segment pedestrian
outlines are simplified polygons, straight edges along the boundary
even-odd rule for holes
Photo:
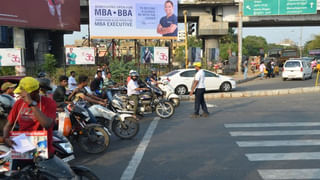
[[[201,62],[200,64],[199,62],[194,64],[197,72],[195,75],[191,90],[189,95],[192,96],[193,92],[195,92],[195,99],[194,110],[194,114],[191,115],[192,118],[196,118],[200,117],[199,112],[200,108],[200,104],[201,105],[203,112],[202,117],[208,117],[209,114],[204,97],[205,89],[205,74],[203,70],[201,68]]]
[[[267,72],[267,77],[270,78],[271,78],[272,74],[272,72],[271,59],[267,64],[266,68],[268,73]]]
[[[73,91],[76,87],[77,89],[77,82],[75,78],[76,73],[74,72],[76,71],[72,71],[71,70],[70,75],[68,79],[68,87],[70,91]]]
[[[264,77],[264,71],[266,67],[265,68],[264,61],[261,61],[259,68],[260,72],[260,76],[262,80]]]
[[[247,79],[248,67],[248,60],[246,59],[243,64],[244,70],[244,79]]]

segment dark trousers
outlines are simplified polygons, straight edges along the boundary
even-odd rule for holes
[[[199,115],[200,106],[200,104],[204,113],[208,113],[208,111],[204,97],[205,89],[206,88],[197,88],[195,92],[195,104],[194,109],[195,107],[195,112],[193,112],[197,115]]]

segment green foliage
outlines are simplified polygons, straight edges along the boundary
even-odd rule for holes
[[[309,53],[307,52],[314,49],[320,49],[320,35],[315,35],[314,39],[306,43],[305,48],[305,52]]]
[[[1,67],[0,68],[0,76],[4,76],[15,75],[15,67],[9,66],[3,66]]]
[[[260,49],[262,49],[266,50],[268,46],[267,43],[266,39],[262,37],[258,36],[247,36],[243,41],[243,48],[246,50],[242,53],[247,56],[255,56],[260,55]]]
[[[233,52],[237,52],[237,49],[238,47],[236,43],[232,42],[233,43],[226,43],[220,44],[220,57],[225,60],[229,58],[229,51]]]
[[[44,57],[44,64],[42,66],[43,69],[49,76],[50,77],[54,76],[56,72],[56,63],[57,65],[56,59],[53,54],[45,54]]]
[[[198,47],[202,48],[202,40],[201,39],[197,39],[196,36],[188,36],[188,47]]]
[[[128,75],[130,70],[132,69],[137,70],[137,68],[135,66],[135,61],[133,60],[130,62],[125,63],[123,60],[114,60],[109,63],[109,67],[112,74],[112,79],[117,82],[125,82],[126,78]]]

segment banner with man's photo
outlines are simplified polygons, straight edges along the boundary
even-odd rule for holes
[[[168,64],[169,62],[169,52],[168,47],[141,47],[140,56],[141,54],[141,63],[144,64]]]
[[[0,51],[0,66],[18,66],[22,65],[22,58],[21,49],[19,48],[1,48]]]
[[[95,51],[93,47],[78,48],[68,47],[69,48],[65,48],[66,60],[66,65],[70,65],[91,64],[95,64]]]
[[[178,0],[147,0],[149,1],[141,0],[89,0],[89,17],[91,38],[97,38],[101,39],[105,38],[112,39],[177,39],[178,27]]]

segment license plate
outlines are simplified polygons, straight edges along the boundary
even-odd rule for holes
[[[76,156],[72,155],[70,156],[69,156],[65,158],[61,159],[65,162],[68,162],[76,158],[74,157]]]
[[[294,75],[290,75],[287,77],[291,78],[295,78],[295,76]]]

